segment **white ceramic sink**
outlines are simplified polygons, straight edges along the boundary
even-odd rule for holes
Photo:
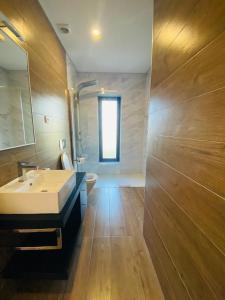
[[[1,187],[0,190],[0,214],[35,214],[58,213],[61,211],[74,187],[76,183],[76,175],[74,171],[66,170],[35,170],[27,173],[27,180],[20,182],[18,178]]]

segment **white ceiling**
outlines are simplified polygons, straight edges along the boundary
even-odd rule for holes
[[[151,44],[152,18],[152,0],[40,0],[41,4],[66,50],[68,54],[73,61],[78,71],[83,72],[111,72],[134,73],[146,73],[150,66]],[[90,32],[94,25],[101,28],[103,39],[97,42],[92,41]],[[71,29],[71,33],[66,35],[61,34],[55,25],[60,23],[68,23]]]

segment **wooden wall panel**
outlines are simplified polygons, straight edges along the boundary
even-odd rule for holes
[[[68,150],[70,152],[70,145],[67,98],[65,92],[67,87],[66,66],[66,54],[42,9],[38,1],[33,0],[29,1],[5,0],[0,0],[0,9],[11,21],[14,25],[24,36],[26,41],[22,46],[28,51],[32,98],[32,106],[35,129],[36,145],[10,150],[0,152],[0,186],[17,176],[17,161],[23,159],[32,160],[36,162],[41,166],[57,168],[59,164],[59,157],[60,153],[57,141],[61,138],[67,138]],[[44,115],[49,119],[48,124],[44,123]]]
[[[148,194],[151,198],[151,201],[147,202],[146,206],[150,212],[155,225],[172,259],[175,263],[180,275],[181,275],[189,290],[189,292],[193,299],[224,299],[225,260],[223,258],[223,254],[215,247],[211,243],[193,222],[190,222],[189,218],[172,200],[167,192],[161,188],[157,181],[151,176],[151,183],[149,187]]]
[[[224,100],[225,96],[225,90],[224,88],[217,91],[195,97],[178,105],[163,109],[158,112],[151,114],[151,132],[154,136],[154,131],[157,130],[157,135],[164,136],[168,136],[199,140],[206,140],[220,142],[225,142],[225,137],[224,133],[225,121],[224,116],[225,104]]]
[[[161,161],[152,157],[150,163],[151,165],[150,176],[157,179],[158,184],[171,196],[171,198],[177,205],[182,210],[192,219],[192,221],[208,238],[221,252],[225,253],[225,236],[224,234],[225,220],[224,216],[225,202],[223,198],[209,192],[196,182],[191,180],[184,175],[177,172],[169,166]]]
[[[160,136],[160,137],[153,138],[153,145],[151,151],[153,156],[168,164],[172,167],[211,190],[217,194],[223,197],[225,196],[225,179],[224,175],[225,157],[225,144],[211,141],[193,140],[169,137],[164,137]]]
[[[225,51],[225,1],[179,1],[173,0],[167,1],[157,0],[154,7],[153,62],[150,105],[149,114],[149,142],[148,151],[145,207],[144,235],[165,295],[165,300],[184,299],[225,299],[225,165],[225,123],[224,119],[225,111]]]
[[[214,38],[225,30],[225,2],[222,0],[213,1],[209,0],[197,0],[182,1],[182,6],[179,0],[167,1],[160,0],[155,2],[155,17],[158,21],[154,23],[154,42],[153,49],[152,86],[155,87],[168,77],[178,68],[199,51],[210,43]]]
[[[59,157],[60,153],[58,145],[58,141],[61,137],[67,139],[68,152],[70,152],[70,143],[67,98],[65,92],[67,87],[66,66],[66,54],[37,0],[0,0],[0,9],[10,20],[14,25],[24,36],[26,40],[23,46],[28,52],[32,95],[32,101],[33,113],[36,136],[36,144],[32,146],[28,146],[0,152],[0,186],[13,179],[18,176],[17,171],[17,162],[21,160],[35,161],[39,166],[55,168],[59,168]],[[0,285],[0,298],[8,299],[13,291],[12,287],[9,283],[5,284],[1,280]],[[48,124],[44,123],[44,115],[49,119]],[[3,266],[6,259],[4,255],[4,260],[1,266]],[[4,287],[4,295],[1,288]]]
[[[144,226],[143,230],[146,242],[149,247],[151,247],[151,257],[154,262],[154,264],[157,274],[160,274],[160,281],[162,289],[164,293],[168,299],[178,300],[182,299],[183,300],[189,300],[191,299],[187,289],[180,275],[177,271],[175,265],[171,262],[171,258],[160,237],[154,226],[151,215],[147,209],[145,209],[145,214],[144,218],[145,218]]]
[[[157,111],[172,105],[178,104],[182,101],[184,101],[196,96],[211,92],[224,87],[224,77],[225,55],[223,51],[221,51],[225,46],[225,31],[204,48],[200,51],[174,73],[170,75],[167,79],[160,83],[156,88],[152,90],[151,96],[152,100],[151,107],[151,112]],[[206,60],[208,64],[205,64]]]

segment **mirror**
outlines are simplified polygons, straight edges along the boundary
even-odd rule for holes
[[[28,68],[28,57],[26,51],[17,44],[6,34],[0,30],[0,150],[3,150],[31,144],[35,143],[34,136],[31,102],[30,84]]]

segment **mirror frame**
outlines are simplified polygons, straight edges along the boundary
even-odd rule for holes
[[[29,60],[29,56],[28,52],[23,46],[24,38],[23,40],[16,36],[14,32],[9,29],[8,27],[4,27],[4,29],[0,27],[0,33],[4,36],[5,36],[11,40],[19,47],[20,47],[25,54],[27,59],[27,66],[28,80],[30,100],[31,117],[32,123],[32,129],[34,141],[35,142],[23,144],[5,148],[4,149],[0,149],[0,152],[3,151],[18,148],[24,147],[37,144],[36,143],[36,139],[34,122],[33,113],[33,103],[31,86],[30,75]],[[1,15],[2,15],[1,11],[0,14]],[[1,19],[0,21],[1,23]]]

